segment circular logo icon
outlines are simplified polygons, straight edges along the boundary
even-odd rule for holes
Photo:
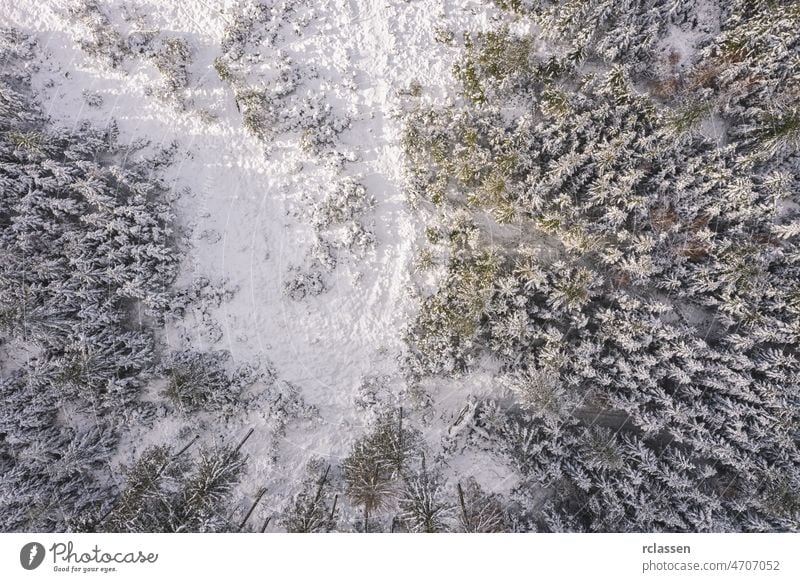
[[[23,568],[27,570],[33,570],[40,566],[45,557],[45,549],[42,544],[35,542],[30,542],[23,546],[20,552],[20,562]]]

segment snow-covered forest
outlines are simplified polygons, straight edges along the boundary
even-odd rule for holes
[[[22,0],[0,7],[0,532],[800,532],[800,1],[796,0],[184,0]]]

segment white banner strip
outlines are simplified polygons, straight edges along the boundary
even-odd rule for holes
[[[734,580],[773,581],[800,580],[800,534],[367,534],[128,534],[0,534],[0,581],[88,580],[128,581],[157,580],[269,580],[420,581],[591,580],[680,580],[728,582]]]

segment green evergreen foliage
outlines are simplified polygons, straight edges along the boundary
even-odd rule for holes
[[[657,532],[800,531],[800,215],[800,0],[576,0],[493,0],[500,13],[487,30],[463,37],[463,52],[452,71],[462,94],[444,107],[430,105],[417,81],[397,92],[411,103],[403,139],[411,207],[425,222],[414,275],[419,283],[420,310],[406,331],[405,372],[412,392],[440,380],[456,385],[486,365],[494,385],[469,398],[434,455],[400,409],[383,410],[357,439],[339,466],[313,457],[275,520],[288,532],[327,532],[332,530],[490,533],[504,531]],[[183,317],[194,298],[229,297],[206,280],[181,293],[170,290],[179,264],[167,187],[157,176],[171,154],[148,160],[118,143],[116,125],[56,128],[30,96],[35,41],[16,31],[0,29],[0,341],[24,349],[28,362],[0,377],[0,531],[221,532],[243,530],[265,487],[242,522],[234,493],[247,468],[241,447],[146,446],[120,482],[107,474],[129,422],[177,410],[185,422],[201,422],[252,401],[279,437],[290,418],[318,419],[297,388],[253,367],[230,371],[228,352],[180,350],[159,357],[154,332],[168,316]],[[295,134],[304,153],[338,172],[344,162],[336,141],[350,123],[302,79],[304,63],[279,49],[286,16],[307,7],[295,0],[273,4],[247,0],[230,13],[213,69],[231,91],[245,128],[266,148],[278,135]],[[159,97],[185,108],[194,51],[188,40],[126,21],[133,30],[124,36],[97,0],[79,0],[67,7],[80,48],[105,68],[118,69],[139,55],[162,75]],[[363,259],[376,240],[367,216],[375,202],[357,178],[334,179],[306,215],[314,231],[310,266],[291,268],[282,290],[293,301],[321,295],[344,249]],[[486,455],[513,472],[515,487],[502,495],[448,473],[448,454]],[[383,406],[388,398],[366,379],[357,406],[363,410]],[[158,403],[141,398],[146,381],[165,381]],[[454,33],[437,26],[436,40],[455,47]],[[101,106],[99,95],[83,94],[86,106]],[[411,415],[432,423],[433,407]],[[248,395],[244,388],[263,379],[264,389]]]
[[[81,516],[99,506],[112,488],[103,472],[116,449],[120,420],[127,414],[139,414],[145,407],[139,402],[140,390],[153,367],[155,346],[151,327],[163,321],[170,299],[169,287],[175,276],[178,258],[174,249],[171,207],[165,202],[167,189],[154,174],[158,161],[135,162],[131,151],[117,144],[114,123],[101,130],[82,123],[73,129],[55,128],[31,99],[27,65],[32,55],[32,42],[16,31],[0,31],[0,298],[0,342],[15,341],[32,355],[27,365],[0,379],[0,473],[4,475],[1,531],[60,530],[80,526]]]
[[[443,257],[449,265],[436,290],[423,298],[420,312],[408,335],[408,369],[416,379],[430,374],[457,376],[490,356],[502,366],[501,383],[511,401],[481,404],[470,433],[471,445],[497,453],[522,477],[514,495],[517,525],[526,529],[561,531],[795,531],[800,523],[792,490],[800,465],[796,384],[800,365],[796,356],[800,326],[793,294],[799,279],[796,241],[798,165],[797,134],[798,24],[797,2],[738,3],[722,13],[719,36],[708,36],[682,74],[645,84],[656,57],[655,50],[669,26],[688,27],[696,16],[692,3],[579,1],[562,3],[524,2],[503,7],[534,17],[546,39],[560,44],[562,56],[514,60],[506,49],[533,44],[535,38],[510,38],[506,28],[470,39],[456,72],[468,101],[447,109],[419,109],[409,115],[405,139],[411,200],[437,220],[428,227],[451,235],[449,245],[431,240],[432,258]],[[709,135],[708,124],[723,128],[722,134]]]
[[[233,379],[225,372],[224,365],[229,358],[228,352],[211,352],[205,353],[189,351],[174,352],[167,360],[160,365],[159,370],[168,379],[164,394],[181,412],[188,413],[204,410],[218,410],[233,404],[237,397],[237,388]]]
[[[179,105],[184,105],[183,92],[189,85],[189,75],[188,68],[191,63],[191,47],[185,39],[178,37],[168,37],[161,40],[159,48],[153,50],[150,57],[157,70],[161,73],[163,81],[163,98]]]
[[[131,533],[144,532],[213,532],[234,531],[234,524],[229,520],[231,490],[237,483],[246,467],[246,458],[237,447],[225,446],[201,449],[197,455],[192,457],[183,456],[186,449],[174,454],[169,446],[156,446],[146,449],[135,463],[127,469],[127,482],[107,514],[99,518],[95,527],[99,531]]]
[[[363,507],[363,521],[361,525],[363,531],[371,531],[370,517],[375,511],[385,506],[397,493],[399,480],[416,456],[419,442],[419,437],[417,433],[403,424],[402,410],[395,413],[384,413],[377,420],[371,431],[355,442],[349,455],[342,461],[342,470],[348,494],[354,505]]]
[[[546,0],[495,0],[496,4],[503,9],[528,16],[540,27],[546,39],[559,44],[572,61],[581,62],[588,59],[598,59],[610,64],[624,62],[633,66],[638,72],[645,73],[654,56],[658,42],[665,34],[669,26],[689,26],[693,22],[697,24],[698,14],[701,8],[698,3],[687,0],[573,0],[558,1]]]
[[[460,530],[466,533],[493,533],[510,531],[510,526],[508,514],[504,501],[498,494],[484,492],[474,478],[470,478],[463,487],[459,482],[457,486],[459,524]]]
[[[164,186],[151,179],[149,168],[133,164],[119,165],[116,161],[125,153],[115,142],[116,130],[113,124],[102,131],[83,125],[73,132],[48,127],[43,117],[6,78],[0,88],[4,101],[16,102],[19,108],[13,117],[0,120],[3,131],[0,148],[3,194],[0,200],[0,250],[4,258],[0,271],[0,307],[4,332],[41,348],[45,360],[60,370],[55,380],[71,393],[101,404],[122,405],[135,395],[136,376],[151,363],[153,346],[150,334],[141,321],[161,318],[169,302],[168,288],[175,275],[177,258],[172,249],[172,214],[164,199]]]
[[[338,515],[336,507],[337,498],[330,495],[331,486],[330,465],[325,465],[321,458],[314,458],[307,464],[306,474],[300,486],[300,490],[294,496],[285,510],[282,522],[288,533],[308,533],[329,532],[335,529]]]
[[[463,61],[454,66],[454,75],[463,85],[465,96],[477,104],[486,103],[486,89],[484,85],[484,79],[494,84],[503,83],[509,89],[514,88],[519,90],[530,82],[532,71],[530,61],[532,46],[531,40],[527,38],[516,38],[506,29],[477,34],[475,41],[470,36],[465,36],[466,55]]]
[[[423,533],[434,533],[448,531],[453,507],[444,494],[444,485],[440,476],[428,469],[423,455],[420,470],[405,477],[403,487],[400,492],[398,501],[399,515],[406,525],[409,531]]]

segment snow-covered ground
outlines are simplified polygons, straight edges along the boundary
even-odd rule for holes
[[[474,1],[333,0],[324,2],[299,2],[274,42],[301,70],[315,73],[300,80],[296,92],[321,95],[335,116],[351,118],[350,126],[339,137],[338,148],[347,160],[340,168],[304,153],[297,133],[280,134],[268,147],[245,130],[231,87],[220,79],[212,66],[237,4],[210,0],[131,0],[100,3],[113,25],[125,31],[125,15],[138,14],[149,26],[187,40],[192,50],[185,111],[154,96],[160,73],[144,59],[129,58],[112,70],[84,54],[75,41],[83,34],[66,13],[73,0],[19,0],[2,7],[2,23],[36,35],[40,68],[33,80],[39,98],[54,121],[69,126],[88,120],[99,126],[116,119],[122,143],[151,142],[145,151],[177,143],[176,160],[166,171],[175,193],[178,220],[190,240],[178,286],[188,286],[201,276],[236,291],[231,299],[211,308],[205,319],[192,310],[180,324],[171,326],[163,339],[169,349],[226,349],[236,362],[272,366],[279,381],[295,386],[306,405],[316,408],[314,418],[290,423],[277,441],[266,409],[254,409],[227,420],[208,418],[191,430],[204,430],[203,439],[233,441],[253,426],[256,430],[246,449],[252,462],[241,492],[249,498],[263,485],[275,503],[286,498],[305,461],[313,455],[340,459],[371,417],[355,404],[365,383],[380,386],[381,398],[402,406],[409,397],[399,368],[403,333],[416,304],[409,289],[420,228],[403,192],[402,108],[410,99],[443,103],[453,94],[451,68],[456,48],[435,40],[442,30],[471,30],[489,26],[493,7]],[[293,269],[306,267],[315,235],[306,218],[310,205],[322,198],[344,176],[356,176],[376,202],[364,219],[373,225],[376,242],[363,258],[343,255],[328,276],[328,290],[296,302],[285,295],[284,284]],[[491,378],[476,377],[453,386],[430,387],[434,405],[424,429],[429,445],[437,447],[474,392],[492,390]],[[180,442],[185,419],[166,418],[145,435],[133,429],[116,462],[129,462],[144,444]],[[508,486],[508,471],[485,460],[453,457],[449,467],[462,478],[474,474],[491,490]],[[406,95],[414,82],[423,88],[417,97]],[[89,106],[86,95],[100,97]]]

